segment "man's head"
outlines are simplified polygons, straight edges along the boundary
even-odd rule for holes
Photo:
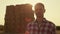
[[[40,3],[37,3],[35,6],[35,12],[37,17],[43,17],[44,16],[45,8],[44,9],[44,4]]]

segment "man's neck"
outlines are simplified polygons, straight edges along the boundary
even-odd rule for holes
[[[37,18],[38,23],[42,23],[43,19],[44,18]]]

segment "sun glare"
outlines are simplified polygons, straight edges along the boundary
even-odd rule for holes
[[[36,3],[30,3],[32,6],[32,10],[34,10],[34,7]]]

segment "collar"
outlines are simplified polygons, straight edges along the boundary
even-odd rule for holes
[[[46,18],[45,19],[44,17],[42,22],[46,22],[47,21]],[[38,19],[34,20],[35,22],[39,22],[36,20]]]

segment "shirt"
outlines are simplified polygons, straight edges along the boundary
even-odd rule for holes
[[[54,24],[51,22],[45,19],[43,19],[43,22],[39,24],[38,25],[38,21],[36,20],[32,22],[27,25],[27,30],[29,33],[30,34],[56,34],[56,29],[55,24]]]

